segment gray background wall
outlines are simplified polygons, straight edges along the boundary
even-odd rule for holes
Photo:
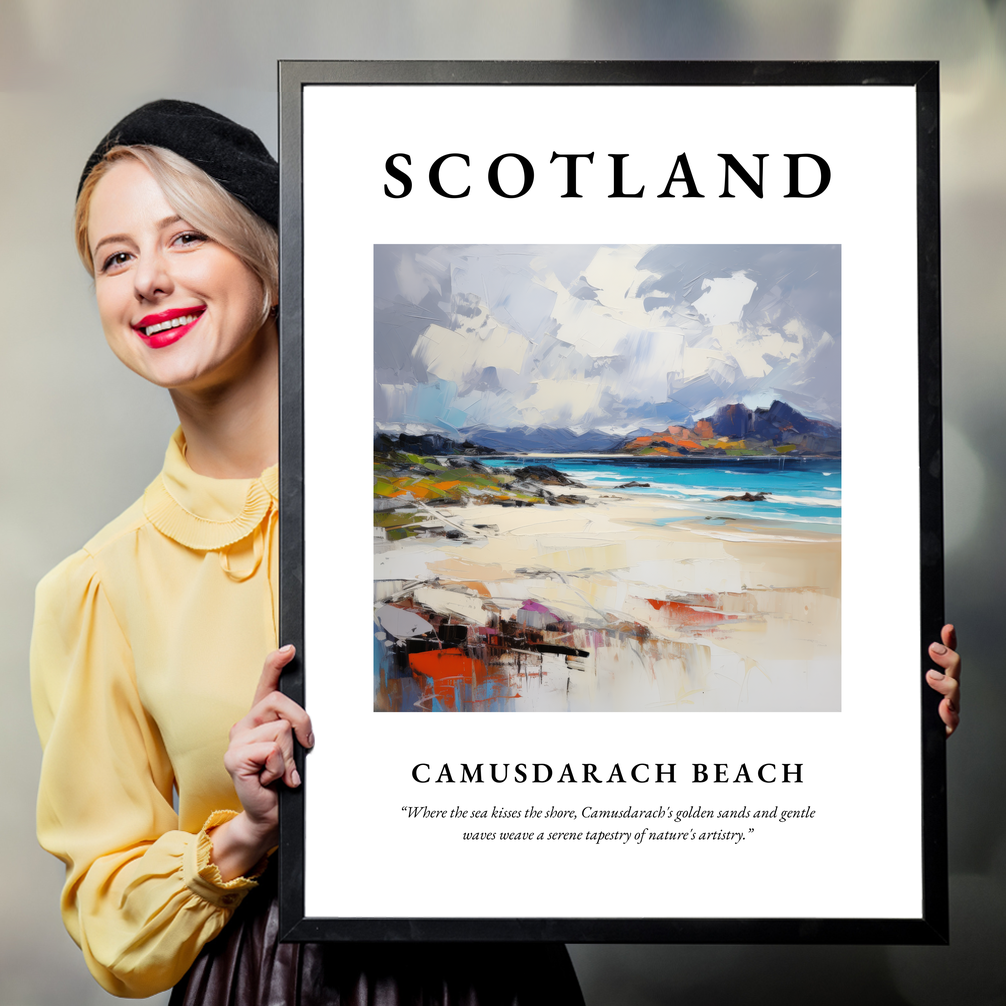
[[[1006,268],[1006,5],[995,0],[506,0],[372,0],[368,2],[248,0],[3,0],[0,4],[0,305],[0,599],[0,682],[6,711],[0,729],[3,822],[0,832],[0,1006],[100,1003],[109,999],[91,980],[58,918],[61,869],[35,846],[32,816],[40,752],[30,713],[26,666],[34,584],[42,574],[138,496],[158,468],[174,418],[166,396],[126,372],[104,345],[88,279],[75,258],[69,224],[77,176],[94,143],[120,115],[146,100],[170,95],[204,102],[255,128],[276,149],[275,61],[279,58],[447,58],[940,59],[943,65],[943,219],[948,617],[959,625],[967,660],[963,726],[949,747],[949,792],[953,946],[946,948],[573,947],[588,1004],[840,1002],[934,1004],[1006,1003],[1006,782],[1003,731],[1006,688],[998,646],[1004,581],[1002,572],[1006,350],[1001,335]],[[863,820],[864,832],[885,827],[883,820]],[[870,661],[870,653],[852,650],[844,659]]]

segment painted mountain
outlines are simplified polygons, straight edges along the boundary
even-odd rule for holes
[[[749,409],[740,403],[720,407],[711,416],[696,421],[692,426],[672,425],[656,433],[640,431],[629,438],[598,432],[579,433],[563,429],[461,430],[464,439],[458,440],[442,434],[376,434],[374,442],[374,453],[405,452],[435,456],[513,454],[555,454],[560,455],[624,453],[642,457],[764,457],[777,456],[839,458],[841,454],[841,431],[836,425],[808,418],[778,399],[768,408]]]
[[[750,409],[739,403],[718,408],[709,418],[699,420],[692,426],[671,426],[658,434],[642,434],[621,445],[619,450],[639,456],[760,456],[783,455],[838,458],[841,453],[841,436],[839,428],[832,424],[810,419],[777,399],[769,408]]]

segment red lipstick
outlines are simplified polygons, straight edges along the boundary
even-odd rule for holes
[[[204,305],[190,307],[170,309],[159,313],[147,315],[132,325],[134,332],[151,348],[161,348],[177,342],[193,328],[205,310]],[[177,323],[182,319],[190,319],[182,324]]]

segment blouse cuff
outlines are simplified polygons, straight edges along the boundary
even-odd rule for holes
[[[247,875],[224,881],[218,867],[211,860],[213,846],[208,831],[236,817],[239,812],[232,810],[221,810],[212,812],[193,842],[186,843],[183,859],[183,877],[187,887],[197,895],[215,906],[225,909],[234,909],[244,898],[248,891],[258,886],[256,880],[264,871],[269,863],[266,855]]]

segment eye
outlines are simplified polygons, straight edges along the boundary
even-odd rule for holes
[[[204,243],[208,240],[207,236],[197,231],[185,231],[174,238],[172,242],[173,246],[177,247],[188,248]]]
[[[104,273],[115,272],[128,263],[131,257],[130,253],[124,251],[120,251],[109,256],[103,261],[100,272]]]

